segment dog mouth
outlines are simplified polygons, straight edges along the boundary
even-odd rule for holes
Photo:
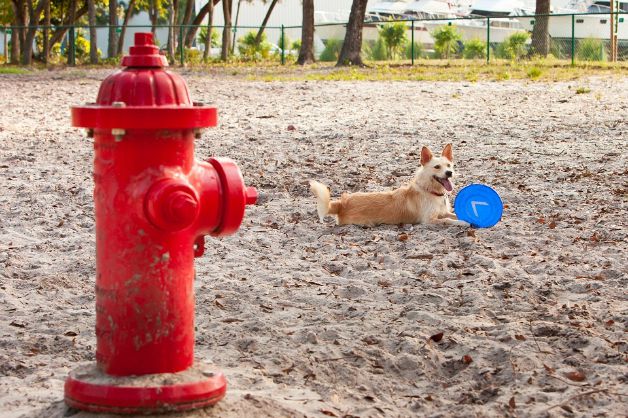
[[[440,178],[436,176],[433,176],[434,179],[443,186],[444,189],[449,192],[453,191],[453,185],[451,181],[447,178]]]

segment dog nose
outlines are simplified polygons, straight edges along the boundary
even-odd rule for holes
[[[452,177],[453,173],[452,171],[446,171],[445,174],[447,178],[448,178]]]

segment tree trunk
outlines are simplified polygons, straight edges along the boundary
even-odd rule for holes
[[[195,1],[193,0],[185,0],[187,1],[184,15],[181,24],[184,25],[183,31],[179,33],[181,33],[185,34],[185,35],[184,39],[179,39],[179,42],[184,42],[187,38],[187,33],[192,29],[186,26],[190,25],[192,18],[192,14],[194,6]]]
[[[222,38],[222,43],[221,58],[223,61],[227,61],[231,48],[231,35],[230,37],[231,29],[231,18],[232,4],[232,0],[223,0],[223,8],[224,24]]]
[[[191,24],[191,28],[187,32],[185,38],[184,45],[188,48],[192,46],[192,43],[196,36],[197,31],[199,26],[202,22],[202,21],[208,13],[210,5],[211,5],[213,9],[213,0],[210,0],[200,9]]]
[[[90,37],[90,64],[98,64],[97,36],[96,24],[95,3],[94,5],[95,0],[87,0],[88,8],[88,17]]]
[[[209,57],[211,50],[211,42],[213,27],[213,0],[209,0],[208,5],[209,5],[207,14],[208,14],[207,32],[207,36],[205,42],[205,49],[203,55],[203,61],[206,62]]]
[[[237,28],[239,17],[241,2],[243,0],[238,0],[238,4],[237,9],[235,20],[235,26],[233,29],[233,36],[231,46],[231,54],[233,54],[235,49],[236,42]]]
[[[11,52],[10,57],[11,63],[16,64],[20,61],[21,51],[21,45],[19,31],[18,26],[23,25],[20,9],[23,10],[21,6],[21,2],[14,0],[12,0],[11,5],[12,5],[13,13],[14,18],[12,24],[14,27],[10,38],[11,40]]]
[[[272,0],[272,1],[267,12],[261,25],[258,31],[255,39],[255,43],[258,45],[261,43],[262,37],[266,27],[269,19],[276,4],[278,0]],[[305,10],[305,5],[308,0],[306,0],[302,3],[304,4],[304,8]]]
[[[87,5],[85,5],[77,11],[74,17],[74,21],[70,22],[68,16],[63,21],[63,25],[53,33],[51,37],[50,44],[52,46],[61,41],[67,32],[68,30],[68,26],[74,24],[76,20],[81,18],[88,13]]]
[[[537,16],[540,15],[546,15],[550,13],[550,0],[536,0],[536,9],[535,14],[537,15],[533,29],[531,42],[530,55],[534,55],[547,56],[549,52],[550,42],[549,32],[548,28],[549,20],[549,16]]]
[[[108,49],[108,58],[112,58],[116,56],[117,40],[117,35],[116,31],[118,23],[117,12],[117,6],[118,8],[117,0],[109,0],[109,24]]]
[[[301,46],[297,63],[301,65],[309,64],[315,61],[313,48],[314,46],[314,0],[303,0],[303,18],[302,27]]]
[[[154,39],[156,39],[155,37],[157,25],[158,17],[158,13],[157,0],[150,0],[149,9],[148,14],[149,12],[149,18],[151,22],[151,31],[153,34]]]
[[[31,25],[26,32],[23,45],[22,46],[22,65],[28,65],[32,64],[33,48],[33,42],[35,37],[41,14],[45,6],[45,2],[41,1],[38,4],[36,8],[33,8],[33,4],[32,0],[27,0],[28,14],[28,19]]]
[[[121,29],[121,32],[118,40],[117,51],[117,55],[119,56],[123,54],[125,35],[129,20],[135,5],[136,0],[129,0],[128,7],[125,13]]]
[[[44,21],[43,44],[42,61],[47,64],[49,59],[50,51],[50,35],[51,13],[50,7],[51,5],[51,0],[45,0]]]
[[[74,40],[71,35],[69,38],[68,36],[67,53],[67,61],[68,65],[73,65],[76,59],[75,52],[75,47],[71,44],[77,40],[74,36]],[[68,15],[68,20],[70,25],[74,25],[77,19],[76,16],[76,12],[77,0],[71,0],[69,4]],[[76,32],[74,32],[74,33],[76,37]]]
[[[366,9],[367,4],[367,0],[353,0],[351,11],[345,37],[338,61],[336,65],[338,66],[355,65],[362,66],[364,65],[361,58],[362,36],[362,32]]]
[[[175,27],[177,20],[178,0],[171,0],[169,8],[169,26],[167,46],[168,54],[171,61],[175,60],[176,31]]]

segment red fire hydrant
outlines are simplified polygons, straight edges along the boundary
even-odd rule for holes
[[[241,173],[233,161],[225,158],[212,158],[206,163],[194,159],[194,140],[200,129],[216,125],[216,108],[191,103],[188,87],[179,75],[163,70],[168,61],[159,52],[150,33],[137,33],[129,55],[122,60],[123,69],[107,77],[101,85],[96,104],[72,108],[72,126],[87,128],[94,139],[95,158],[94,163],[97,273],[96,280],[96,364],[76,369],[70,373],[65,385],[65,402],[72,407],[95,412],[145,413],[192,409],[216,403],[226,394],[226,381],[223,374],[194,359],[194,258],[203,255],[205,235],[222,236],[234,233],[242,222],[246,205],[256,203],[257,195],[255,188],[245,187]]]

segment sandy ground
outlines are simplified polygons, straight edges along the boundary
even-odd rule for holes
[[[261,83],[188,73],[186,77],[194,99],[218,105],[221,125],[204,133],[197,147],[199,157],[230,156],[238,161],[248,183],[262,191],[262,203],[248,210],[242,229],[233,237],[210,241],[204,257],[197,260],[197,353],[228,374],[229,394],[217,407],[182,416],[219,417],[310,416],[362,417],[431,416],[624,416],[628,381],[626,326],[628,183],[628,78],[594,79],[552,84],[534,83],[317,82]],[[94,237],[92,191],[92,148],[84,133],[69,126],[69,105],[93,101],[105,72],[44,73],[0,78],[0,417],[90,417],[63,407],[63,381],[72,367],[94,361]],[[306,181],[313,177],[330,185],[336,197],[341,191],[380,190],[405,183],[417,167],[422,144],[438,149],[453,141],[460,187],[473,182],[489,184],[500,193],[506,205],[503,221],[491,229],[473,230],[457,227],[415,226],[366,228],[319,223]],[[591,88],[591,93],[575,94],[580,86]]]

